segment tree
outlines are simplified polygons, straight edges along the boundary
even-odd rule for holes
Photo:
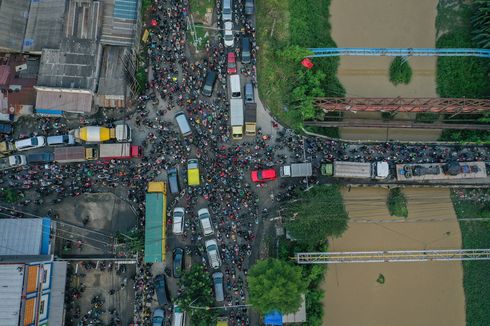
[[[340,236],[347,228],[348,215],[343,204],[343,199],[337,186],[329,185],[315,187],[305,192],[300,192],[298,200],[289,202],[285,208],[287,218],[286,223],[286,228],[293,238],[300,242],[311,246],[315,246],[322,242],[326,241],[328,236]]]
[[[387,204],[390,215],[393,216],[404,217],[404,218],[408,217],[407,199],[403,193],[400,188],[392,188],[389,192],[387,200]]]
[[[213,285],[210,277],[202,265],[194,264],[189,272],[184,272],[181,278],[179,284],[182,290],[181,294],[176,301],[178,305],[191,315],[192,325],[201,326],[206,326],[214,324],[216,317],[214,311],[216,310],[208,310],[205,308],[214,306],[214,300],[212,290]]]
[[[263,314],[276,310],[282,313],[293,313],[297,311],[301,304],[301,296],[306,290],[306,282],[303,277],[301,267],[293,265],[277,259],[269,259],[258,261],[250,270],[248,278],[250,299],[249,300],[256,310]]]

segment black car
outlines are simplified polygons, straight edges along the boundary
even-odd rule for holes
[[[184,269],[184,250],[181,248],[175,248],[173,252],[173,274],[175,278],[180,278]]]
[[[213,92],[214,85],[216,81],[217,77],[217,73],[213,71],[208,71],[202,91],[202,93],[204,96],[211,97]]]
[[[251,62],[251,49],[250,38],[248,37],[242,37],[241,40],[241,62],[245,64],[247,64]]]
[[[158,302],[161,306],[169,304],[169,300],[168,300],[166,284],[165,276],[162,273],[161,275],[157,275],[154,279],[155,292],[156,292]]]

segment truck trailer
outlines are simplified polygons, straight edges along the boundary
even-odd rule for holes
[[[89,126],[76,129],[71,132],[75,138],[78,142],[97,143],[105,142],[111,140],[115,140],[118,142],[131,142],[131,131],[128,125],[124,124],[120,124],[115,126],[115,128],[110,128],[99,126]]]
[[[54,150],[54,161],[60,163],[66,163],[81,162],[89,160],[94,160],[98,159],[98,151],[96,146],[90,146],[86,147],[82,146],[69,146],[67,147],[56,147]]]
[[[280,169],[280,176],[283,177],[308,177],[312,176],[312,165],[309,161],[305,163],[294,163],[287,165],[281,166]]]
[[[243,109],[243,102],[241,98],[230,98],[230,121],[232,132],[232,139],[242,139],[243,137],[244,114]]]
[[[103,143],[99,145],[99,159],[120,159],[141,158],[142,156],[142,149],[140,146],[132,145],[129,143]]]
[[[365,163],[357,162],[335,161],[332,163],[326,163],[321,165],[321,174],[326,176],[330,176],[342,178],[353,178],[376,179],[386,179],[389,175],[389,166],[387,162],[369,162]]]
[[[256,107],[257,107],[256,103],[246,103],[245,106],[245,131],[246,135],[256,136],[256,120],[257,114]]]

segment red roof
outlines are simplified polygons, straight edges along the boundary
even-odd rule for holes
[[[11,67],[7,65],[1,65],[0,68],[0,85],[7,85],[10,75]]]

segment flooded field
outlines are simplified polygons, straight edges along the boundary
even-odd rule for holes
[[[435,23],[437,0],[374,0],[370,1],[354,0],[332,0],[330,10],[331,14],[332,36],[338,47],[403,48],[435,48]],[[437,97],[435,80],[436,64],[436,57],[409,57],[409,63],[413,72],[412,81],[407,85],[394,86],[389,80],[389,67],[393,57],[349,57],[343,56],[340,61],[338,76],[346,91],[346,97]],[[391,138],[402,140],[436,140],[441,131],[384,129],[361,129],[350,128],[341,132],[342,138],[351,139],[385,140],[387,132],[391,134]]]
[[[420,262],[418,263],[374,263],[330,265],[326,277],[324,307],[325,311],[324,324],[329,326],[344,325],[409,326],[413,325],[424,326],[443,325],[456,326],[465,325],[465,304],[462,280],[463,274],[461,262]],[[370,224],[350,223],[349,228],[341,238],[330,240],[330,251],[406,250],[429,249],[452,249],[461,247],[461,234],[447,189],[409,189],[404,190],[408,200],[408,222],[417,219],[418,223],[384,223]],[[346,207],[351,219],[391,219],[385,204],[388,191],[384,189],[372,188],[352,188],[343,190]],[[381,284],[376,281],[380,274],[384,275],[385,283]],[[445,221],[434,221],[434,219],[444,219]]]

